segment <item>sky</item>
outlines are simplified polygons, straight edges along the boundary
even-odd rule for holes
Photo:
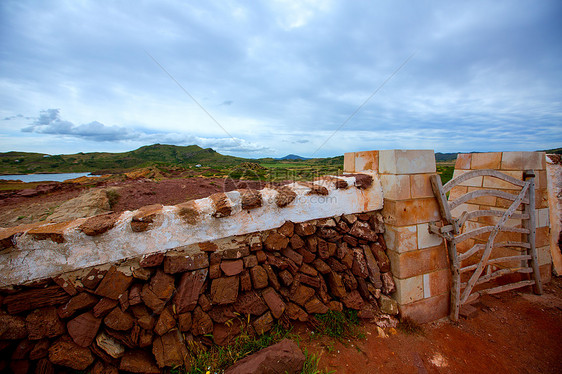
[[[354,151],[389,149],[433,149],[437,152],[529,151],[562,147],[562,2],[558,0],[482,1],[298,0],[243,1],[52,1],[2,0],[0,4],[0,152],[20,151],[62,154],[99,151],[123,152],[154,143],[210,147],[221,153],[242,157],[281,157],[290,153],[308,157],[328,157]]]

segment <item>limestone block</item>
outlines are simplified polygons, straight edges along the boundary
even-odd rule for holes
[[[423,274],[424,298],[428,298],[445,293],[449,294],[448,293],[450,288],[450,280],[451,276],[450,269],[442,269],[431,273]]]
[[[471,169],[500,169],[501,164],[502,152],[491,152],[489,153],[476,153],[472,154]]]
[[[415,322],[420,324],[436,320],[447,316],[449,312],[449,303],[450,297],[446,292],[445,294],[438,295],[430,298],[421,300],[413,303],[399,305],[400,312],[402,317],[407,317]]]
[[[469,170],[471,167],[471,162],[472,154],[463,154],[459,153],[457,156],[455,165],[455,169]]]
[[[394,281],[396,286],[396,291],[392,297],[400,304],[407,304],[423,299],[423,276],[419,275],[411,278],[401,279],[394,277]]]
[[[481,176],[479,177],[475,177],[467,180],[459,184],[461,186],[481,187],[482,185],[483,177]],[[454,170],[453,177],[454,178],[456,178],[468,172],[468,170]]]
[[[421,249],[437,246],[443,244],[443,239],[437,235],[430,233],[428,228],[429,224],[427,223],[417,224],[417,234],[418,248]]]
[[[401,254],[388,249],[387,254],[390,260],[391,266],[391,270],[394,276],[403,279],[439,270],[448,268],[448,263],[447,252],[443,246],[438,246],[430,248],[403,253]]]
[[[402,253],[410,251],[418,250],[417,239],[417,225],[405,226],[401,226],[403,227],[388,225],[387,223],[384,235],[385,242],[388,248],[397,252],[398,253]]]
[[[546,168],[545,157],[545,152],[503,152],[501,166],[501,170],[543,170]]]
[[[397,200],[401,200],[410,199],[410,176],[405,175],[384,174],[380,176],[383,190],[383,196],[388,199]]]
[[[383,150],[379,152],[379,172],[382,174],[409,174],[432,173],[436,173],[436,168],[434,152],[433,150]]]
[[[434,195],[431,185],[430,178],[433,174],[415,174],[410,176],[410,188],[411,192],[410,193],[412,198],[420,198],[433,197]]]
[[[397,201],[385,199],[382,213],[384,218],[385,223],[395,226],[408,226],[414,224],[437,221],[441,219],[437,202],[435,198],[426,198],[422,199],[398,200]]]
[[[361,152],[355,152],[354,168],[355,172],[370,171],[378,171],[379,167],[379,151],[365,151]],[[345,155],[344,160],[345,162]]]
[[[550,246],[544,246],[536,248],[538,260],[538,264],[539,266],[552,263],[552,259],[550,251]]]
[[[350,173],[354,173],[355,171],[355,152],[349,152],[344,154],[344,172]]]

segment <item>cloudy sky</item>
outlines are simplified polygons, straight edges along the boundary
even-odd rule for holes
[[[209,146],[222,153],[246,157],[279,156],[294,153],[304,156],[336,156],[348,151],[383,149],[434,149],[442,152],[465,151],[532,150],[562,147],[562,1],[546,1],[392,1],[388,0],[354,1],[281,0],[261,1],[48,1],[4,0],[0,2],[0,151],[33,151],[53,154],[98,151],[125,151],[153,143]]]

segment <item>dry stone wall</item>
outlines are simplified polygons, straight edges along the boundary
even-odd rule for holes
[[[82,269],[25,285],[2,290],[0,298],[0,370],[21,373],[33,372],[52,373],[70,369],[90,371],[94,373],[129,372],[155,373],[179,365],[190,366],[189,350],[205,344],[227,344],[244,329],[256,334],[267,332],[275,322],[312,321],[315,314],[346,309],[358,310],[359,317],[375,321],[383,327],[397,323],[393,316],[398,313],[397,303],[389,297],[395,289],[383,234],[385,228],[381,213],[375,212],[348,214],[297,223],[286,221],[276,229],[193,244],[114,263]]]

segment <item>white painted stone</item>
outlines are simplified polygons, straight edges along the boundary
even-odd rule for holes
[[[15,239],[17,246],[0,253],[0,285],[13,285],[53,276],[79,269],[141,256],[148,253],[161,252],[182,246],[276,228],[282,225],[285,221],[302,222],[315,219],[382,209],[383,203],[383,195],[380,179],[376,173],[372,173],[373,179],[372,185],[366,189],[355,188],[355,177],[345,176],[340,178],[346,180],[351,187],[344,189],[335,189],[333,182],[329,188],[329,196],[307,195],[309,188],[296,184],[288,185],[296,190],[297,196],[293,202],[284,208],[279,208],[275,203],[276,190],[266,188],[262,190],[263,206],[249,211],[242,211],[240,194],[235,190],[226,194],[233,208],[233,214],[227,217],[217,218],[212,217],[214,210],[211,198],[205,198],[195,201],[195,205],[200,212],[199,221],[195,226],[185,223],[178,214],[178,208],[174,206],[164,206],[157,221],[145,232],[133,232],[130,226],[131,219],[136,212],[123,212],[114,228],[101,235],[89,237],[76,228],[86,219],[79,220],[64,232],[64,243],[56,243],[49,240],[36,240],[26,233]]]

